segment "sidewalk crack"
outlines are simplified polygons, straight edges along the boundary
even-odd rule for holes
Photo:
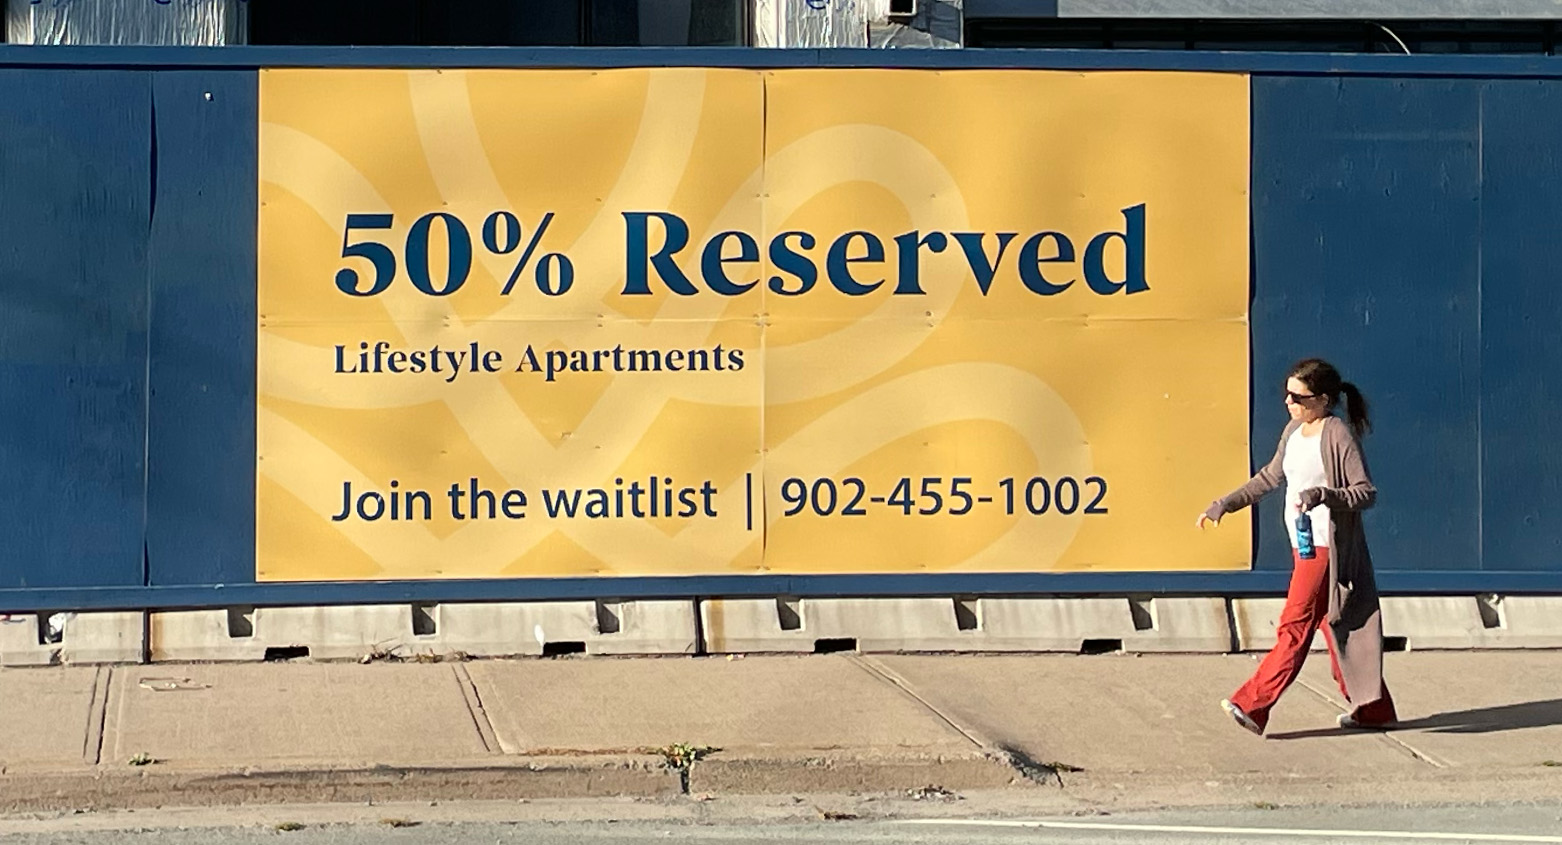
[[[901,693],[920,704],[929,712],[989,756],[1002,761],[1022,777],[1034,783],[1066,788],[1062,773],[1083,771],[1077,768],[1056,763],[1044,763],[1033,759],[1026,753],[1008,743],[990,740],[973,729],[966,728],[914,689],[908,681],[886,666],[864,655],[854,655],[848,659],[870,674],[898,689]]]
[[[109,701],[109,688],[114,675],[112,666],[104,665],[98,667],[95,674],[91,695],[86,735],[84,739],[83,758],[87,765],[96,766],[101,763]]]
[[[975,732],[964,727],[912,688],[906,680],[885,666],[863,655],[853,655],[848,659],[870,674],[895,687],[905,695],[920,704],[928,711],[979,749],[989,751],[995,750],[995,746],[987,742]]]
[[[1448,768],[1449,764],[1426,752],[1421,751],[1398,737],[1391,731],[1377,731],[1379,737],[1391,744],[1397,746],[1412,757],[1433,767],[1441,769]],[[1320,699],[1344,712],[1344,708],[1328,693],[1315,687],[1304,679],[1298,679],[1297,684]]]
[[[463,663],[453,663],[452,668],[453,674],[460,688],[471,718],[485,751],[491,754],[502,754],[503,750],[481,700],[481,695]]]

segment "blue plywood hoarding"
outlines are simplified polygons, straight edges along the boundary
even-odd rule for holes
[[[940,54],[868,51],[276,50],[0,48],[0,474],[0,610],[284,603],[469,600],[750,594],[1153,593],[1274,593],[1284,588],[1288,565],[1273,502],[1259,511],[1254,573],[782,576],[256,585],[253,560],[256,135],[256,68],[263,66],[626,66],[645,65],[1159,68],[1252,72],[1252,437],[1254,462],[1267,460],[1284,417],[1279,384],[1293,359],[1315,353],[1335,360],[1373,399],[1377,430],[1366,446],[1382,494],[1368,521],[1382,586],[1396,592],[1562,592],[1562,452],[1552,435],[1562,299],[1554,284],[1562,175],[1562,68],[1545,58],[1367,57],[950,51]]]

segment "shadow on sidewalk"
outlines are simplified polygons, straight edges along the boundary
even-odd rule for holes
[[[1512,730],[1562,725],[1562,699],[1553,699],[1446,713],[1400,722],[1385,730],[1399,731],[1416,730],[1438,733],[1467,734],[1481,734]],[[1364,733],[1369,731],[1329,728],[1271,734],[1269,739],[1284,740],[1315,738]]]

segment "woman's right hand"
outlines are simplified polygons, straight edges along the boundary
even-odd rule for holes
[[[1201,512],[1196,521],[1196,527],[1202,530],[1206,527],[1206,524],[1218,526],[1220,520],[1217,518],[1211,519],[1205,512]]]

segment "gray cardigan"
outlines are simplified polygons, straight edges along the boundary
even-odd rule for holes
[[[1305,507],[1322,503],[1330,509],[1332,521],[1328,610],[1327,621],[1334,635],[1341,672],[1353,706],[1362,707],[1382,697],[1382,633],[1380,603],[1362,521],[1362,512],[1373,505],[1377,496],[1360,445],[1347,423],[1333,415],[1325,420],[1321,444],[1327,486],[1300,492]],[[1213,503],[1205,514],[1212,519],[1249,507],[1285,484],[1283,465],[1287,441],[1301,423],[1293,420],[1285,427],[1272,460],[1240,488]]]

